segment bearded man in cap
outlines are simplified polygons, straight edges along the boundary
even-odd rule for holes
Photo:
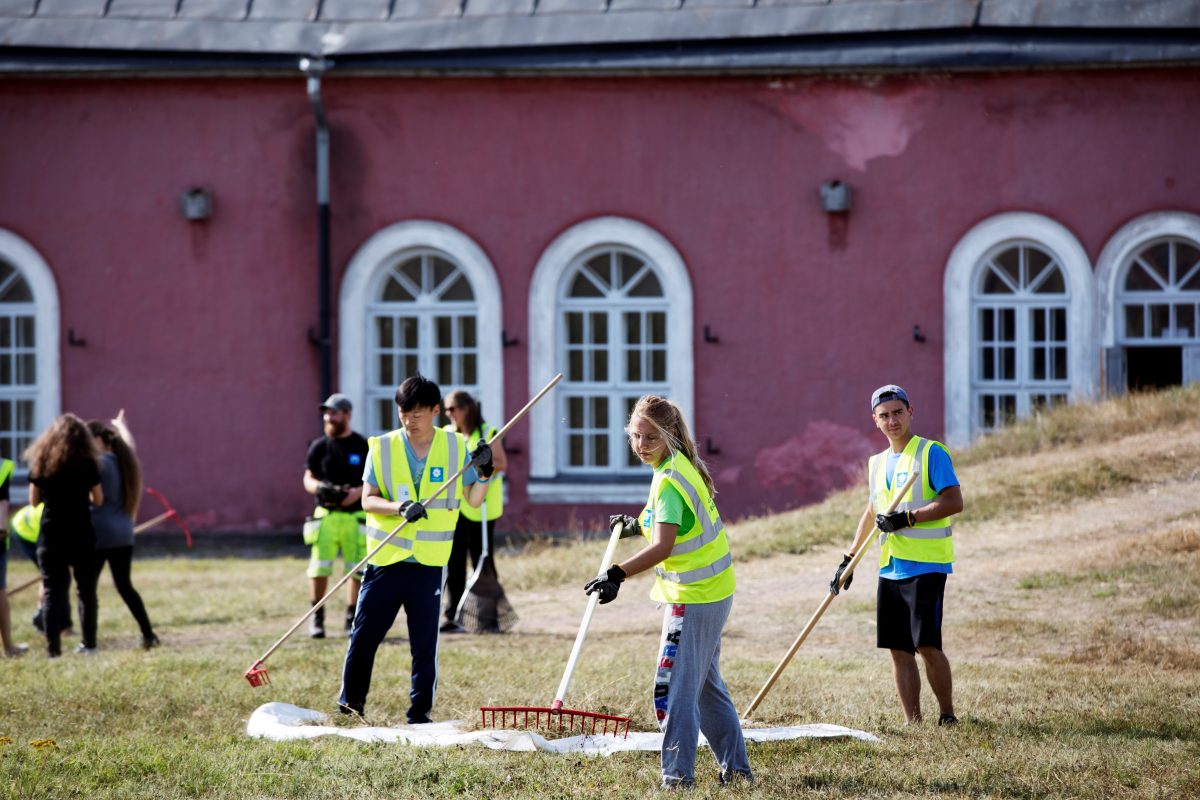
[[[305,490],[315,497],[316,507],[304,526],[304,541],[311,546],[311,555],[307,574],[311,580],[311,600],[314,605],[325,595],[334,563],[340,550],[347,571],[359,563],[366,554],[365,516],[361,507],[362,476],[369,449],[368,440],[351,430],[352,403],[346,395],[335,392],[321,406],[324,435],[313,440],[309,445],[303,481]],[[345,617],[345,630],[349,635],[363,575],[357,574],[348,583],[348,604]],[[325,610],[323,606],[310,617],[309,633],[312,638],[325,638]]]
[[[881,550],[877,596],[877,647],[890,650],[896,686],[907,722],[918,723],[922,718],[920,702],[921,684],[916,655],[920,654],[927,678],[940,708],[939,725],[957,724],[953,705],[951,667],[942,649],[941,631],[944,589],[954,558],[950,517],[963,511],[963,499],[948,451],[941,443],[914,435],[911,431],[914,410],[904,389],[892,383],[876,389],[871,398],[872,421],[887,439],[890,446],[870,459],[868,469],[870,495],[849,551],[845,555],[829,589],[836,595],[843,571],[876,526],[880,531]],[[886,511],[915,468],[920,470],[919,477],[891,514]],[[849,588],[853,574],[841,589]]]

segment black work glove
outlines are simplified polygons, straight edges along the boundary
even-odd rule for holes
[[[481,440],[475,449],[470,452],[470,463],[474,466],[479,477],[485,480],[489,479],[494,472],[494,467],[492,457],[492,452],[489,444],[485,441]]]
[[[610,531],[621,523],[625,524],[623,530],[619,538],[622,539],[640,535],[640,528],[636,519],[629,515],[611,515],[609,521]]]
[[[849,589],[853,579],[853,573],[846,577],[844,586],[839,588],[839,583],[845,570],[852,560],[853,556],[844,553],[844,557],[840,565],[836,570],[834,578],[830,584],[830,593],[834,595],[838,595],[841,589]]]
[[[316,495],[319,503],[324,507],[329,508],[337,508],[347,495],[347,493],[343,487],[337,486],[326,480],[319,483]]]
[[[613,565],[608,570],[605,576],[598,576],[587,583],[584,588],[586,594],[598,593],[600,604],[606,604],[615,599],[618,593],[620,584],[626,577],[625,571],[618,565]]]
[[[907,511],[899,511],[889,514],[877,514],[875,522],[877,527],[882,531],[886,533],[892,533],[905,528],[912,527],[913,523],[911,512]]]
[[[401,505],[399,510],[401,515],[410,523],[414,523],[423,518],[428,518],[427,512],[424,506],[420,502],[416,502],[409,500],[405,500]]]

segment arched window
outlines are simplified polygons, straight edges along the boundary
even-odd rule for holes
[[[1102,341],[1106,355],[1106,380],[1109,390],[1118,393],[1128,388],[1150,388],[1200,381],[1200,233],[1200,217],[1180,212],[1157,212],[1140,217],[1123,226],[1107,243],[1098,262],[1097,273],[1103,317]]]
[[[559,299],[560,349],[557,361],[565,366],[565,381],[560,393],[565,407],[564,446],[559,452],[559,474],[615,474],[637,472],[640,465],[621,432],[636,399],[647,393],[668,394],[667,303],[656,268],[639,254],[626,248],[603,247],[581,254],[564,275]]]
[[[1098,359],[1094,345],[1093,274],[1084,249],[1070,232],[1049,218],[1034,214],[1015,212],[995,216],[976,225],[957,243],[948,262],[944,283],[945,367],[945,438],[953,445],[963,445],[976,435],[996,429],[1043,408],[1076,398],[1094,396],[1098,385]]]
[[[628,501],[645,492],[643,468],[630,451],[623,428],[638,397],[651,392],[675,399],[690,420],[693,400],[691,283],[680,255],[661,235],[641,223],[611,216],[584,222],[563,233],[547,249],[536,267],[530,294],[530,390],[540,389],[556,371],[565,374],[553,401],[533,409],[530,496],[534,502],[595,502]]]
[[[16,235],[0,228],[0,457],[14,460],[20,473],[26,469],[20,457],[32,439],[60,413],[59,338],[59,309],[57,289],[50,268],[33,247]]]
[[[453,388],[464,389],[478,397],[479,383],[479,342],[476,321],[478,309],[470,282],[456,264],[439,251],[419,249],[400,254],[380,273],[368,313],[372,321],[368,360],[370,373],[367,390],[370,413],[368,425],[371,430],[387,430],[395,427],[394,390],[405,378],[418,372],[432,379],[447,391]]]
[[[481,249],[462,233],[437,222],[410,222],[394,225],[374,235],[354,256],[343,281],[339,323],[339,372],[342,390],[355,401],[355,426],[374,435],[397,427],[394,396],[397,385],[418,371],[438,383],[443,393],[464,388],[481,400],[485,417],[499,425],[504,416],[502,378],[499,286],[491,265]]]
[[[972,379],[974,430],[981,432],[993,431],[1035,411],[1066,402],[1069,392],[1068,292],[1063,272],[1054,255],[1034,243],[1004,244],[982,260],[975,283],[973,322],[975,327]]]

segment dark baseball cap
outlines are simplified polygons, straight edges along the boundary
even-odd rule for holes
[[[876,389],[871,398],[871,411],[881,403],[892,400],[900,400],[904,402],[906,406],[910,404],[908,396],[904,389],[898,385],[890,384]]]
[[[330,395],[320,407],[320,410],[334,410],[347,412],[352,411],[352,402],[346,395],[339,393],[335,393]]]

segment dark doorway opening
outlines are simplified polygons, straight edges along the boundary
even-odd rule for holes
[[[1130,390],[1148,390],[1182,385],[1182,348],[1178,346],[1171,347],[1126,347],[1126,365],[1127,385]]]

